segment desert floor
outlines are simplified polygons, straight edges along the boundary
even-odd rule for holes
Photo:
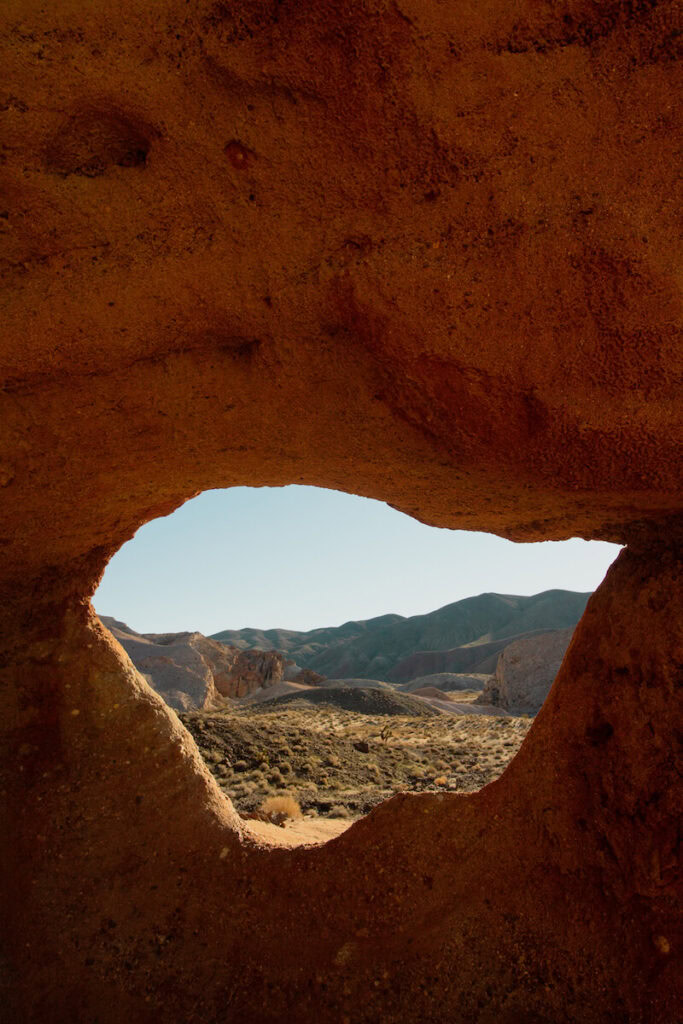
[[[284,830],[258,821],[250,825],[259,835],[290,846],[298,842],[320,842],[339,833],[344,827],[396,792],[471,792],[498,778],[519,748],[533,721],[527,718],[443,714],[425,715],[382,714],[370,715],[327,705],[299,705],[272,709],[259,705],[235,706],[223,712],[182,712],[179,716],[194,737],[214,777],[242,815],[256,813],[265,799],[288,794],[298,801],[305,818],[286,823]],[[313,819],[333,819],[317,830],[311,827]],[[472,699],[476,694],[458,694],[458,699]]]

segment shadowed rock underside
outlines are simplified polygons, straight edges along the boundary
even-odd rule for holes
[[[667,0],[425,3],[412,0],[181,2],[7,0],[0,13],[0,306],[0,561],[2,749],[3,1006],[7,1021],[53,1024],[177,1021],[413,1022],[670,1024],[680,1016],[681,956],[679,846],[681,716],[679,211],[676,141],[680,12]],[[377,497],[433,525],[486,530],[518,540],[600,537],[629,545],[587,606],[546,703],[505,775],[475,795],[395,797],[323,848],[273,850],[249,836],[201,761],[193,741],[93,615],[88,601],[109,558],[140,525],[210,486],[312,483]]]

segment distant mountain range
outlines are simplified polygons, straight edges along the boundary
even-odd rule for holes
[[[264,630],[255,629],[223,630],[212,635],[211,639],[238,649],[278,650],[298,665],[332,679],[372,679],[403,684],[417,677],[446,672],[465,673],[493,673],[500,653],[512,640],[553,630],[573,628],[581,617],[590,594],[561,590],[551,590],[532,596],[505,595],[490,593],[464,599],[427,614],[409,617],[391,614],[363,621],[351,621],[337,627],[320,628],[305,632],[278,629]]]

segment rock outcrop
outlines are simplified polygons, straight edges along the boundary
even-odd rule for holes
[[[313,686],[321,685],[326,682],[326,677],[319,674],[310,669],[302,668],[298,665],[287,661],[284,678],[288,681],[296,682],[302,685]]]
[[[288,661],[281,652],[252,650],[248,651],[232,650],[229,669],[216,678],[216,685],[222,695],[230,697],[243,697],[256,690],[267,689],[280,683],[285,677],[285,671]]]
[[[187,632],[164,634],[139,634],[123,623],[104,615],[101,620],[122,646],[135,666],[168,705],[178,710],[213,709],[224,704],[223,698],[243,697],[256,690],[273,686],[283,679],[288,662],[281,653],[274,651],[241,651],[215,642],[198,632]]]
[[[673,0],[487,0],[481,3],[170,0],[49,4],[11,0],[0,7],[0,270],[2,321],[0,352],[0,746],[3,1014],[16,1024],[149,1024],[153,1021],[249,1022],[518,1024],[672,1024],[683,1002],[680,866],[681,465],[678,93],[679,15]],[[628,545],[587,607],[549,696],[505,775],[476,794],[397,796],[322,848],[275,851],[248,833],[199,758],[194,741],[97,620],[88,602],[110,556],[144,523],[206,488],[300,482],[377,497],[434,526],[491,531],[516,540],[598,538]]]
[[[513,714],[535,714],[539,711],[551,688],[573,634],[573,629],[548,632],[522,638],[506,646],[498,657],[495,674],[487,680],[481,695],[476,699],[477,703],[501,707]]]

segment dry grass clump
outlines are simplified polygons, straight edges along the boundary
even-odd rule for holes
[[[261,804],[260,808],[261,812],[272,819],[281,818],[286,818],[297,819],[302,817],[302,812],[298,801],[289,795],[282,795],[268,798]]]
[[[350,818],[351,816],[349,811],[346,805],[338,804],[331,807],[329,812],[329,816],[333,818]]]

